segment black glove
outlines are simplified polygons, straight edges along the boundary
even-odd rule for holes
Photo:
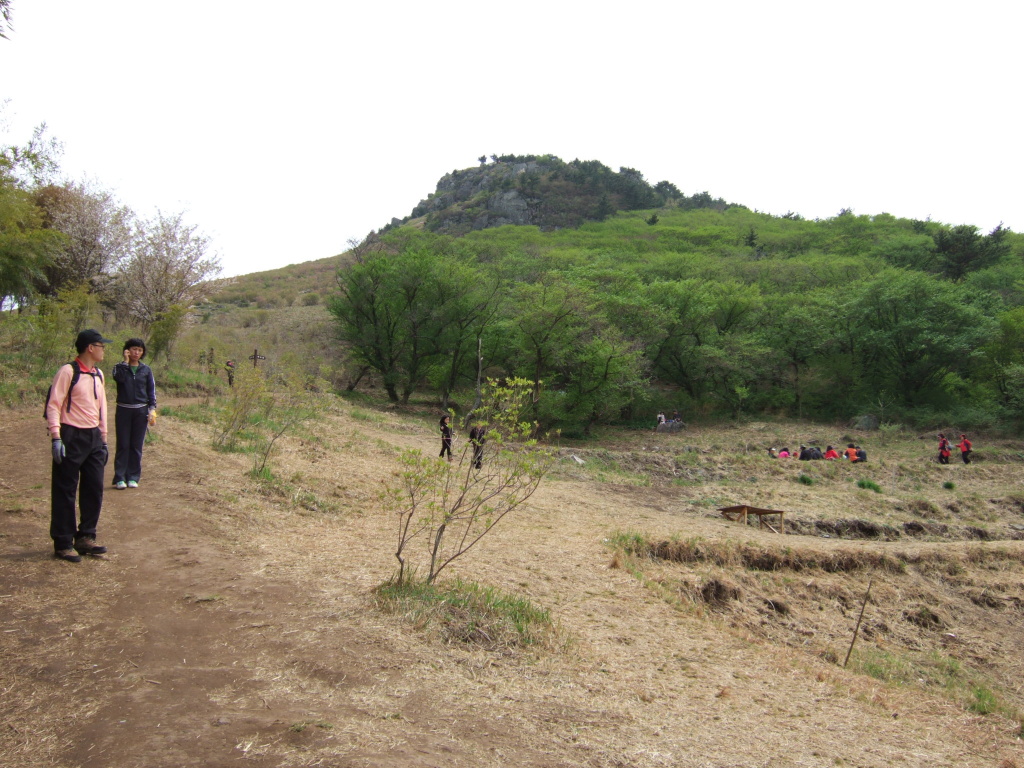
[[[52,439],[52,449],[53,463],[60,465],[65,456],[65,447],[61,439]]]
[[[109,457],[109,451],[108,444],[104,443],[102,446],[102,459],[104,468],[107,465]]]

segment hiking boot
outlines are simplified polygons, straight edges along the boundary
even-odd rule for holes
[[[125,489],[128,487],[125,481],[117,481],[114,485],[115,488],[120,490],[121,489]]]
[[[127,480],[127,488],[132,489],[137,489],[139,486],[137,481],[133,480],[129,480],[128,482]]]
[[[63,549],[54,551],[54,557],[61,560],[77,563],[82,561],[82,557],[73,549]]]
[[[83,537],[76,540],[73,548],[81,555],[98,555],[106,553],[107,549],[105,546],[97,545],[94,537]]]

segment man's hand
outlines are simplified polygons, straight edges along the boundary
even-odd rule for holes
[[[123,351],[123,362],[127,364],[130,364],[130,359],[129,352],[128,348]]]
[[[62,439],[52,439],[52,450],[53,462],[58,465],[61,464],[65,456],[65,448]]]
[[[107,465],[109,457],[109,451],[108,444],[104,443],[102,446],[102,458],[104,467]]]

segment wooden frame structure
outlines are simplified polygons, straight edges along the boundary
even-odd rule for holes
[[[757,515],[759,528],[767,528],[775,533],[785,534],[784,521],[784,511],[759,508],[743,505],[738,505],[718,509],[724,518],[734,522],[741,522],[747,526],[749,515]],[[778,530],[765,518],[778,515]]]

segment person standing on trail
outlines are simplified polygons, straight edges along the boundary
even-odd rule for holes
[[[937,435],[939,440],[938,451],[938,460],[940,464],[949,464],[949,459],[951,452],[950,443],[942,432]]]
[[[438,458],[443,458],[447,452],[447,461],[452,462],[452,456],[451,452],[453,432],[450,423],[450,417],[446,415],[440,418],[439,427],[442,441],[441,444],[441,451]]]
[[[103,472],[108,459],[107,413],[104,377],[97,365],[103,361],[106,344],[114,343],[94,329],[80,331],[76,339],[77,358],[57,371],[50,389],[45,410],[52,451],[50,534],[54,544],[55,558],[79,563],[84,555],[102,555],[108,550],[96,543],[96,531],[103,500]],[[80,516],[76,515],[76,494]]]
[[[116,445],[113,482],[116,489],[137,488],[141,475],[142,453],[148,426],[154,422],[156,411],[155,379],[151,368],[140,361],[146,354],[145,341],[139,338],[130,338],[124,343],[123,360],[114,366],[112,376],[117,386],[115,417]]]
[[[961,434],[960,437],[961,441],[957,446],[960,450],[962,459],[964,464],[968,464],[971,462],[970,455],[972,452],[972,444],[965,434]]]

